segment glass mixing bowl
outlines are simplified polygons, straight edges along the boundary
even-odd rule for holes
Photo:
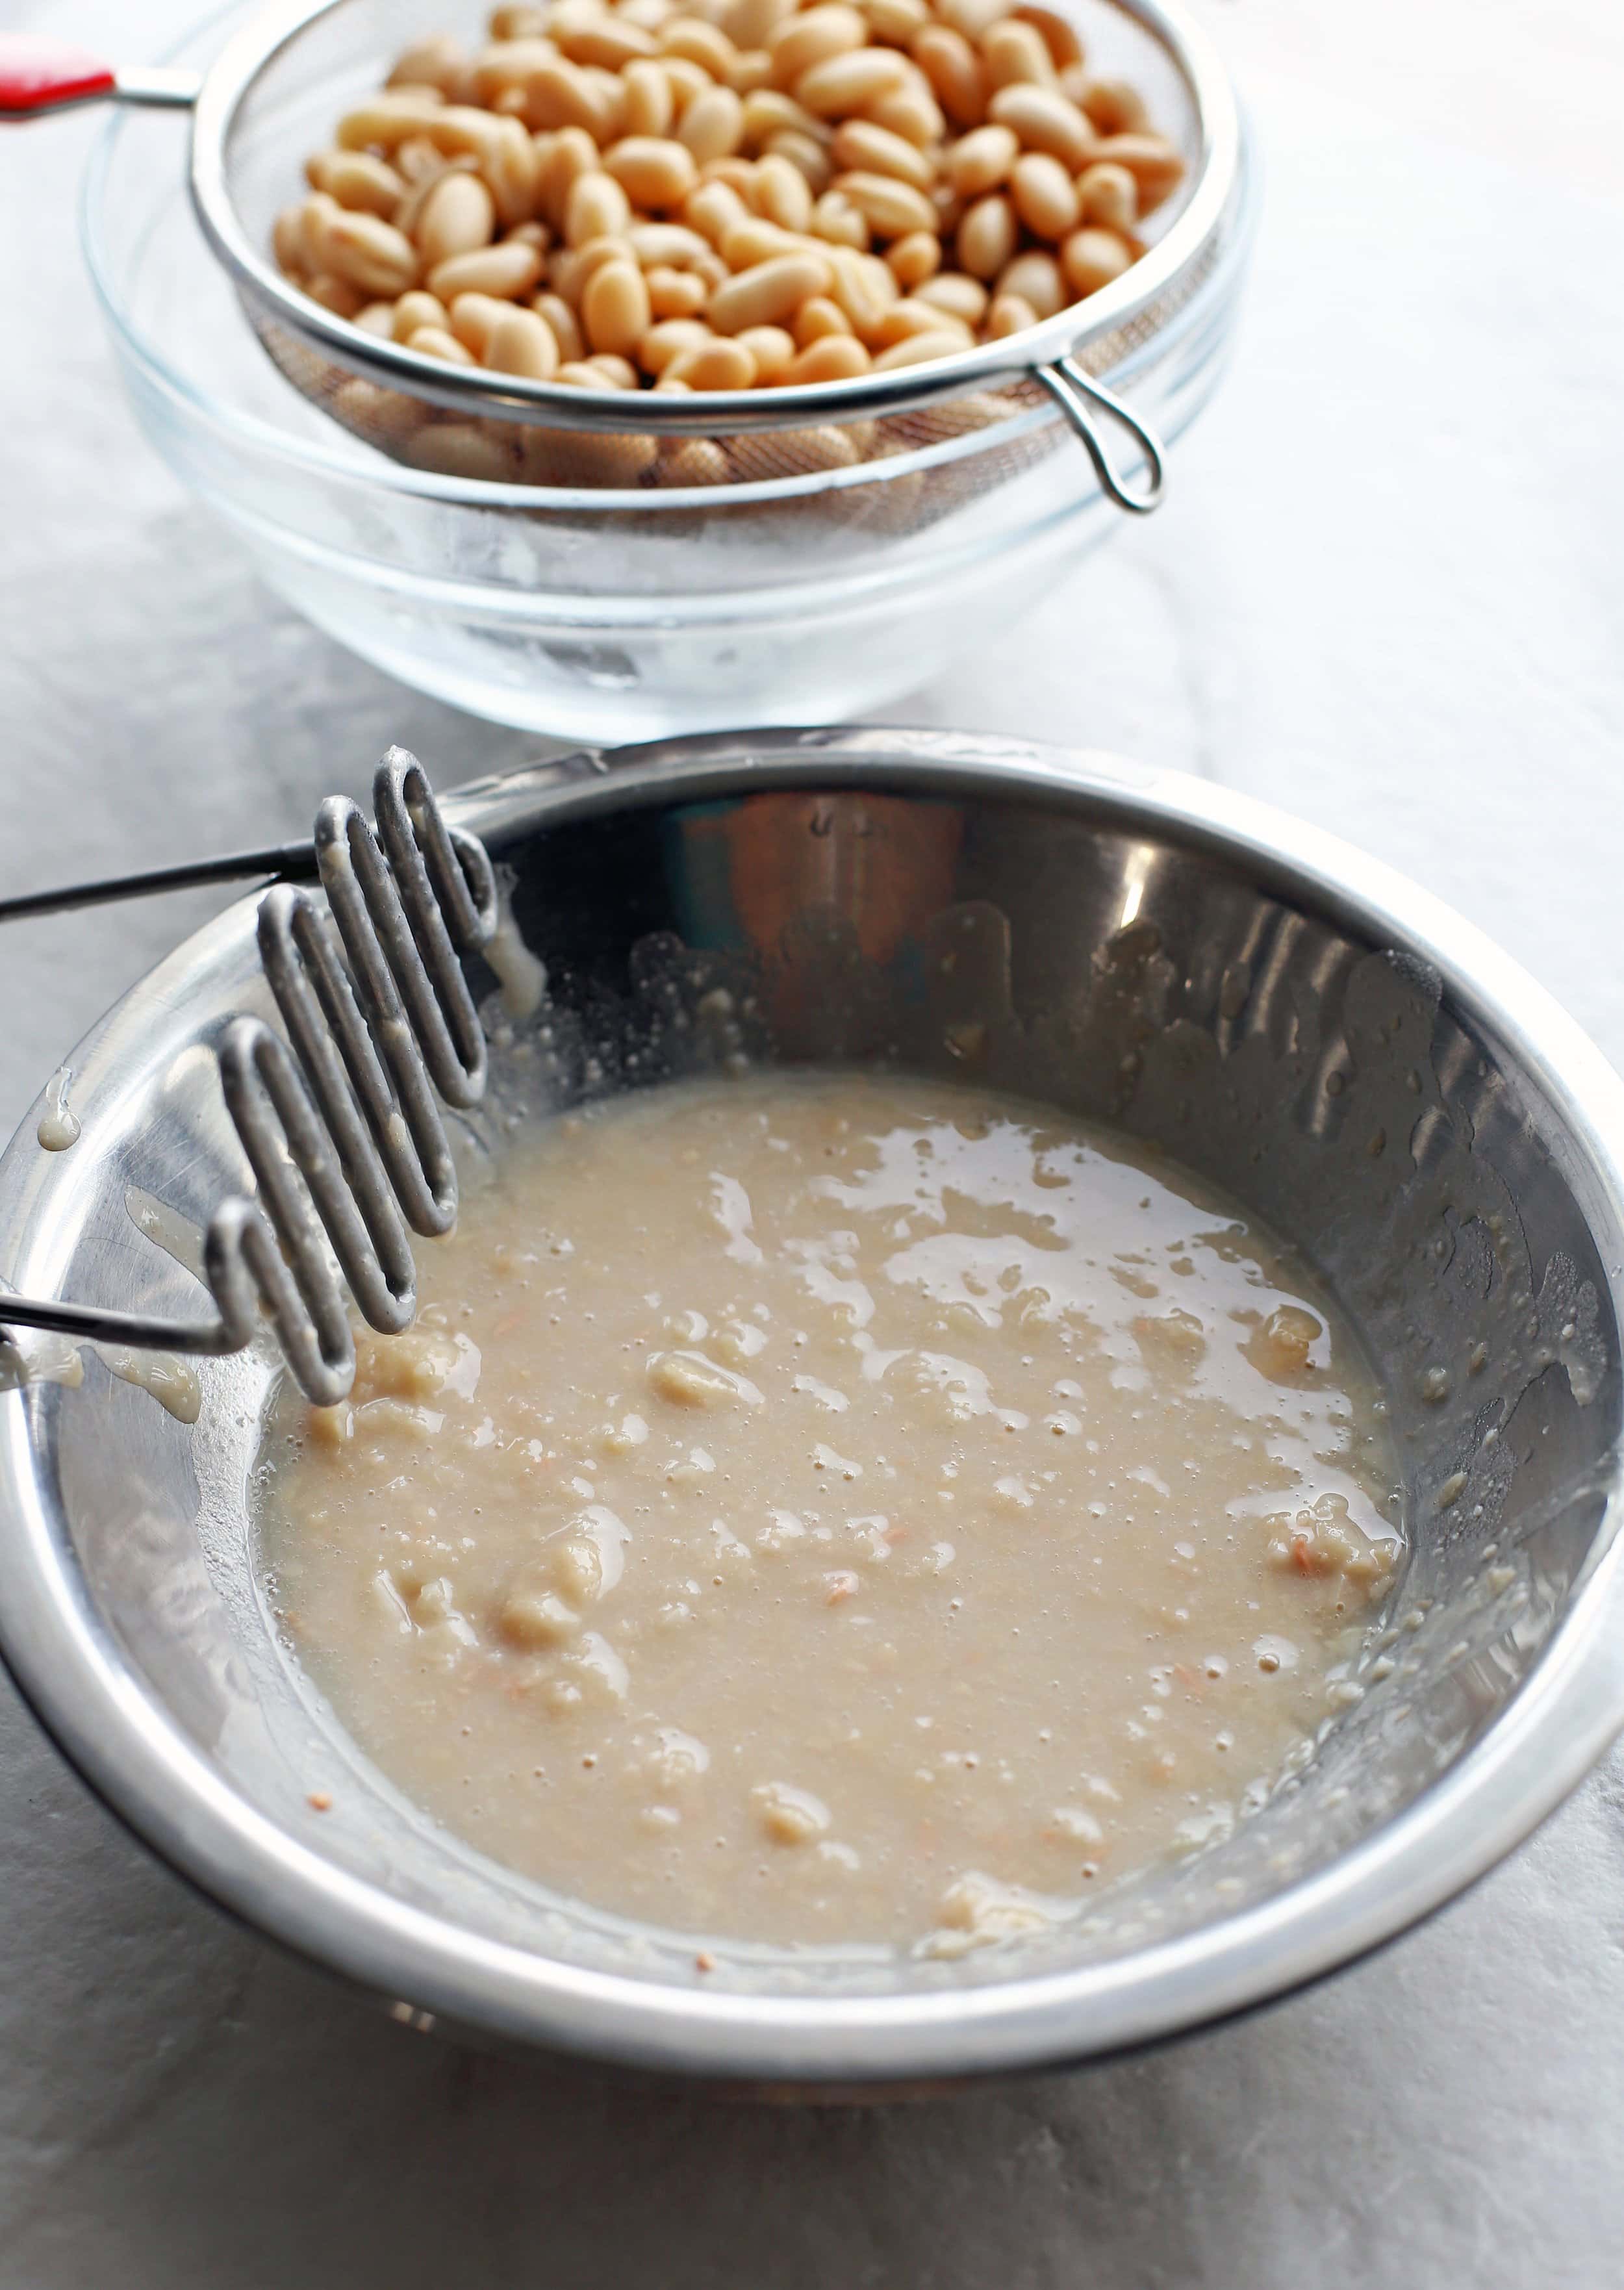
[[[169,466],[238,535],[272,589],[338,640],[404,681],[482,716],[570,739],[626,740],[724,725],[820,721],[873,708],[919,685],[1052,584],[1062,567],[1111,536],[1121,520],[1054,403],[1036,403],[994,425],[860,466],[708,489],[612,491],[488,484],[406,468],[352,436],[291,385],[268,357],[201,231],[187,191],[182,131],[172,115],[122,113],[99,145],[84,188],[84,244],[123,374],[144,430]],[[1255,171],[1244,140],[1236,188],[1196,290],[1154,325],[1123,328],[1124,350],[1099,375],[1167,440],[1176,439],[1212,395],[1234,331],[1255,218]],[[255,170],[294,190],[350,85],[334,78],[261,125]],[[1178,125],[1166,55],[1106,0],[1076,12],[1093,52],[1164,100],[1159,116]],[[192,34],[170,60],[201,70],[251,11],[235,7]],[[356,91],[383,77],[382,57],[354,70]],[[476,12],[445,0],[448,25]]]

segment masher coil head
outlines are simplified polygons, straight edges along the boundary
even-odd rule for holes
[[[439,1103],[466,1109],[480,1101],[487,1079],[486,1043],[461,961],[488,942],[499,921],[496,877],[482,843],[447,827],[422,765],[404,749],[391,747],[374,775],[375,825],[346,798],[331,798],[318,813],[314,844],[324,897],[283,882],[260,900],[256,935],[266,979],[285,1032],[250,1014],[230,1019],[214,1045],[223,1097],[257,1189],[222,1201],[206,1226],[202,1262],[219,1321],[189,1325],[53,1300],[6,1298],[6,1320],[143,1349],[217,1356],[245,1348],[268,1318],[295,1381],[315,1405],[340,1403],[351,1388],[356,1365],[348,1300],[370,1326],[398,1333],[416,1315],[416,1276],[411,1235],[442,1235],[455,1222],[458,1180]]]

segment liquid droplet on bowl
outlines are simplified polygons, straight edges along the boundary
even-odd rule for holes
[[[52,1076],[45,1089],[46,1109],[41,1116],[36,1130],[37,1141],[44,1149],[55,1152],[68,1150],[81,1135],[81,1123],[67,1104],[67,1091],[73,1076],[71,1069],[64,1065]]]

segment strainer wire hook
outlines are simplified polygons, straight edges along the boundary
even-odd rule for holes
[[[1084,445],[1104,492],[1117,507],[1132,515],[1149,515],[1159,506],[1164,493],[1164,459],[1159,438],[1124,401],[1082,368],[1070,355],[1035,367],[1035,377],[1051,393]],[[1148,480],[1141,490],[1132,490],[1111,458],[1096,417],[1102,413],[1124,428],[1143,452]]]

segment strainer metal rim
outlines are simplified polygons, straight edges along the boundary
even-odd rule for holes
[[[359,461],[352,452],[316,437],[296,436],[198,387],[134,317],[117,286],[101,210],[117,139],[127,126],[129,114],[116,110],[96,143],[82,186],[79,228],[87,268],[107,324],[148,378],[224,436],[243,437],[279,459],[425,499],[534,510],[666,513],[716,505],[716,488],[633,489],[505,484],[419,470],[399,461]],[[1251,257],[1260,202],[1260,164],[1244,115],[1236,204],[1220,249],[1190,295],[1178,302],[1157,329],[1100,372],[1101,379],[1117,387],[1178,344],[1184,332],[1235,288],[1235,279]],[[922,456],[948,458],[940,443],[887,457],[881,467],[741,483],[725,488],[727,500],[763,503],[835,490],[852,483],[889,483],[926,464]],[[1051,400],[1016,412],[1002,423],[949,442],[965,456],[1065,420]],[[186,44],[236,9],[238,0],[228,0],[228,5],[194,28]],[[1173,443],[1183,425],[1164,426],[1163,441]]]
[[[566,386],[462,369],[377,338],[314,303],[284,280],[244,232],[228,189],[226,156],[232,128],[258,77],[284,47],[348,0],[280,0],[235,33],[205,74],[192,116],[189,179],[194,204],[206,239],[243,293],[348,371],[452,411],[613,435],[635,427],[654,435],[725,435],[912,411],[977,389],[1039,374],[1140,315],[1196,262],[1222,222],[1236,187],[1243,143],[1239,107],[1216,45],[1174,0],[1107,0],[1158,40],[1187,82],[1201,134],[1195,180],[1173,223],[1119,279],[1032,329],[921,367],[760,392],[636,393],[636,419],[628,423],[626,393],[589,393]]]
[[[1517,1696],[1453,1769],[1350,1850],[1260,1906],[1112,1961],[979,1987],[884,1998],[811,1998],[723,1993],[582,1969],[476,1936],[338,1869],[242,1800],[155,1701],[94,1608],[31,1437],[32,1402],[25,1392],[0,1400],[0,1637],[17,1680],[60,1744],[116,1810],[190,1880],[285,1944],[401,2002],[396,2014],[420,2026],[436,2016],[628,2065],[724,2078],[883,2082],[1037,2068],[1153,2041],[1282,1994],[1388,1941],[1482,1875],[1554,1808],[1624,1723],[1624,1473],[1616,1465],[1580,1590]],[[485,834],[542,815],[775,787],[855,784],[1032,799],[1132,832],[1135,822],[1237,861],[1371,938],[1421,958],[1469,1017],[1492,1028],[1572,1135],[1591,1225],[1624,1233],[1624,1084],[1555,1000],[1475,927],[1388,866],[1258,801],[1183,775],[1014,741],[884,728],[709,735],[523,768],[471,786],[445,805],[458,823]],[[236,906],[186,942],[94,1029],[90,1052],[121,1032],[137,1064],[142,1010],[159,1008],[184,973],[228,955],[243,931]],[[38,1157],[21,1146],[0,1162],[0,1215],[38,1199]],[[20,1275],[33,1277],[52,1247],[48,1217],[24,1229]],[[1624,1313],[1624,1263],[1607,1266],[1614,1312]]]

